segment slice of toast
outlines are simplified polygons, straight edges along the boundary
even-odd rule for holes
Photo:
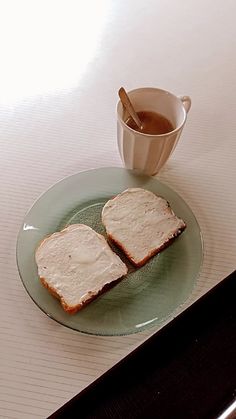
[[[121,248],[128,258],[135,266],[139,267],[143,265],[153,256],[158,253],[166,247],[185,229],[186,225],[184,221],[176,216],[172,210],[168,202],[164,199],[147,190],[139,188],[129,188],[107,202],[103,208],[102,215],[102,221],[105,227],[109,239],[111,240]]]
[[[113,285],[122,277],[127,273],[127,267],[111,249],[103,236],[97,233],[91,228],[82,224],[75,224],[67,227],[61,231],[55,233],[44,239],[36,250],[35,257],[38,268],[38,274],[43,285],[55,296],[60,299],[61,304],[64,310],[71,314],[75,313]]]

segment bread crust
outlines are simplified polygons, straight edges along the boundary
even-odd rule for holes
[[[75,306],[69,306],[65,301],[63,297],[58,294],[54,287],[50,286],[45,278],[41,277],[39,277],[42,284],[51,294],[59,300],[62,306],[62,307],[67,313],[72,315],[76,313],[85,307],[91,302],[96,299],[101,295],[109,290],[119,283],[124,277],[124,274],[123,276],[111,282],[104,285],[104,286],[98,293],[88,292],[88,298],[81,303]]]
[[[171,245],[174,240],[185,230],[186,226],[184,223],[183,227],[179,228],[171,238],[164,243],[159,247],[155,249],[154,249],[150,252],[148,254],[145,258],[138,262],[135,262],[135,261],[124,246],[110,234],[108,232],[108,239],[112,242],[118,247],[119,247],[132,264],[136,267],[139,268],[145,265],[150,258],[151,260],[151,258],[165,249],[170,245]]]

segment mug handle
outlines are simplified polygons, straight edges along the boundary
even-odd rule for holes
[[[181,100],[186,111],[188,113],[191,107],[191,98],[188,96],[179,96],[180,101]]]

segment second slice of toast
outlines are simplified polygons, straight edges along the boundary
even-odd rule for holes
[[[107,202],[103,208],[102,215],[102,221],[105,227],[109,239],[116,243],[123,251],[131,262],[138,267],[143,265],[153,256],[165,248],[185,229],[186,225],[184,221],[176,216],[167,201],[161,197],[147,190],[140,188],[129,188]]]

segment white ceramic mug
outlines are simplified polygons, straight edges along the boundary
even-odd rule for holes
[[[136,111],[150,111],[158,113],[166,117],[171,123],[174,128],[171,132],[159,135],[151,135],[136,131],[125,124],[129,116],[127,112],[119,100],[117,107],[117,130],[118,146],[121,157],[126,168],[131,169],[135,169],[145,174],[150,175],[157,174],[164,165],[174,150],[176,146],[183,128],[186,121],[187,113],[191,106],[191,99],[187,96],[177,96],[167,91],[156,88],[140,88],[128,92],[129,97]]]

